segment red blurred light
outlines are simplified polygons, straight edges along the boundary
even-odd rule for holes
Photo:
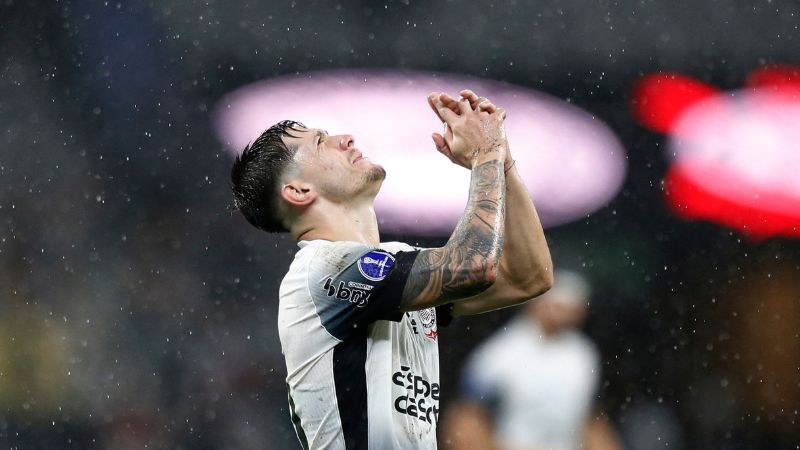
[[[776,193],[759,193],[757,188],[745,188],[753,193],[746,198],[736,200],[717,195],[695,181],[697,177],[690,173],[698,171],[688,164],[675,163],[669,170],[665,179],[665,197],[668,204],[676,214],[690,220],[706,220],[724,225],[738,230],[744,234],[759,239],[773,236],[800,237],[800,200]],[[714,180],[714,184],[741,183],[739,178],[722,170],[715,170],[709,167],[703,167],[703,178]]]
[[[649,128],[669,135],[667,150],[674,161],[665,178],[665,200],[677,215],[690,220],[708,220],[737,230],[752,237],[786,236],[800,237],[800,181],[796,176],[800,159],[800,66],[773,65],[757,68],[748,77],[746,90],[723,93],[713,87],[679,74],[659,73],[642,77],[633,88],[631,106],[635,119]]]
[[[795,100],[800,100],[800,66],[786,65],[767,65],[759,68],[750,73],[746,81],[746,86],[751,88],[760,89],[767,89],[778,94],[785,95]]]
[[[631,106],[635,118],[643,125],[655,131],[666,133],[671,131],[676,121],[687,108],[706,98],[717,94],[719,90],[712,86],[686,76],[674,73],[657,73],[642,77],[634,86],[632,91]]]

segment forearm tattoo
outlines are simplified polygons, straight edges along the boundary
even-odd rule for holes
[[[478,294],[487,288],[491,283],[486,274],[495,268],[499,261],[503,245],[505,205],[505,178],[503,172],[503,160],[482,163],[472,170],[469,199],[467,206],[454,232],[445,246],[441,248],[422,251],[415,261],[403,292],[403,302],[410,302],[420,297],[432,300],[437,304]]]

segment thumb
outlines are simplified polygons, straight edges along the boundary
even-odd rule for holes
[[[444,138],[441,134],[437,133],[433,133],[431,136],[437,149],[437,150],[441,151],[446,145],[445,139]]]

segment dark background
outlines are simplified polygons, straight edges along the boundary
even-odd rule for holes
[[[609,205],[582,221],[546,230],[556,265],[584,271],[594,283],[594,297],[587,327],[603,355],[604,384],[599,399],[630,448],[725,449],[798,448],[800,397],[800,243],[780,238],[756,241],[710,223],[687,223],[673,216],[664,205],[661,181],[667,168],[662,137],[635,124],[627,104],[630,86],[640,75],[660,70],[677,71],[729,90],[740,87],[749,71],[768,63],[800,64],[800,3],[784,1],[669,1],[400,2],[26,1],[4,0],[0,8],[0,369],[0,444],[8,448],[297,448],[287,411],[284,367],[276,330],[277,286],[296,248],[289,236],[260,233],[229,209],[228,172],[232,161],[212,132],[210,112],[223,94],[250,82],[283,74],[335,68],[404,68],[476,75],[534,88],[577,104],[606,122],[622,139],[628,153],[629,173],[622,191]],[[507,311],[460,320],[441,334],[444,412],[454,394],[458,371],[468,351],[516,312]],[[382,236],[433,246],[445,239]]]

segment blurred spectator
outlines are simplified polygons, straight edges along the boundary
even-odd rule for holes
[[[592,411],[599,380],[599,355],[593,344],[578,329],[584,321],[589,294],[588,283],[577,273],[562,270],[556,272],[554,288],[540,298],[529,303],[521,316],[478,348],[468,362],[462,381],[462,398],[450,412],[443,425],[443,447],[455,449],[540,449],[569,450],[581,448],[595,449],[620,449],[621,445],[607,418],[600,414],[593,416]]]

